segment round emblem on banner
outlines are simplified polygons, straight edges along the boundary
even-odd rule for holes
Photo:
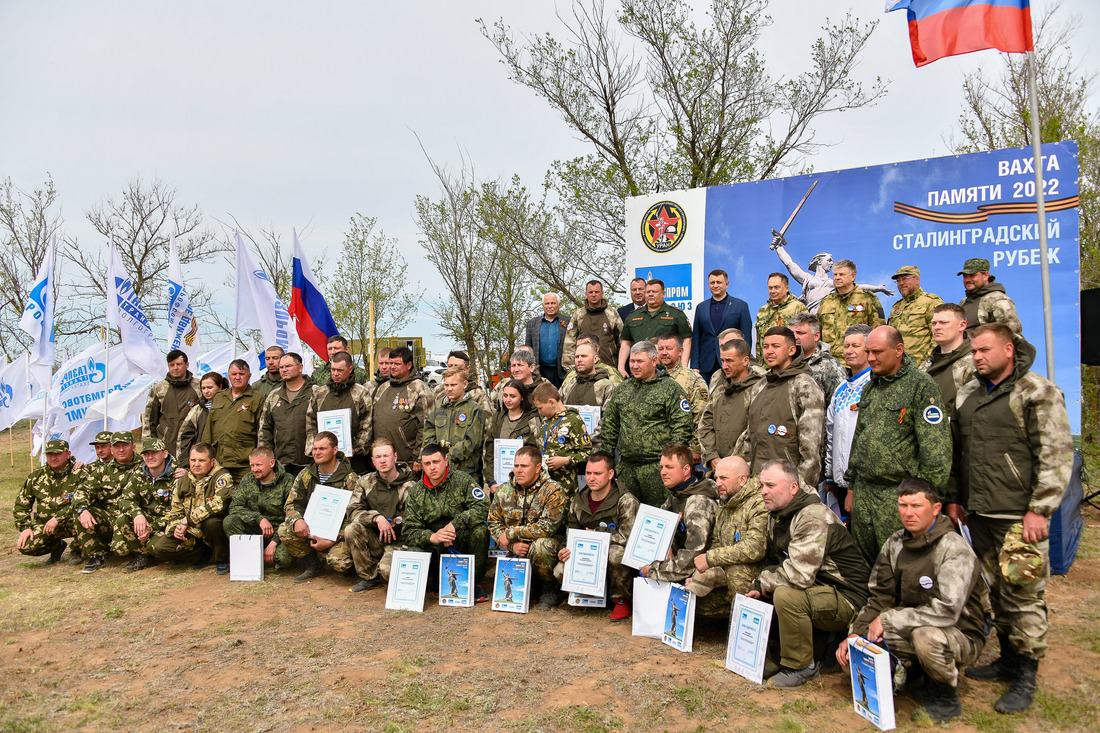
[[[485,494],[483,490],[475,487],[472,491],[472,496],[476,499],[480,500],[485,498]]]
[[[789,432],[787,427],[784,425],[779,425],[776,429],[776,433],[781,437],[786,436]]]
[[[923,412],[923,417],[928,424],[935,425],[940,424],[944,418],[944,413],[940,407],[933,405],[928,405]]]
[[[644,216],[641,225],[641,235],[644,243],[650,250],[659,253],[665,253],[669,252],[679,245],[682,241],[687,229],[687,219],[683,209],[680,205],[670,201],[661,201],[650,207]]]
[[[919,583],[921,587],[927,590],[933,588],[933,581],[930,577],[925,575],[919,578]]]
[[[776,426],[774,424],[770,424],[767,429],[769,434],[771,435],[775,435],[777,430]]]

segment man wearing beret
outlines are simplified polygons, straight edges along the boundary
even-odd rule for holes
[[[933,347],[931,321],[935,307],[944,302],[942,298],[921,289],[919,268],[910,265],[901,267],[892,277],[897,283],[902,298],[894,303],[887,324],[893,326],[901,333],[906,352],[913,356],[918,365],[926,359]]]

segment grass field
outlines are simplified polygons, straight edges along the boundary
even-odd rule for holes
[[[291,572],[272,573],[264,583],[232,583],[208,569],[197,571],[161,565],[133,575],[123,575],[118,559],[91,577],[64,563],[49,567],[17,554],[10,507],[31,464],[23,437],[13,468],[5,456],[0,466],[0,731],[120,730],[155,731],[491,730],[596,732],[626,730],[801,732],[874,729],[853,713],[847,675],[825,675],[799,691],[785,693],[759,687],[724,669],[727,624],[696,623],[694,653],[680,654],[654,640],[631,637],[629,624],[610,625],[603,611],[568,609],[517,615],[491,612],[484,604],[472,609],[439,608],[430,601],[423,614],[385,611],[383,590],[349,595],[350,579],[329,575],[295,587]],[[1076,566],[1048,586],[1051,652],[1040,668],[1040,696],[1027,716],[1004,717],[991,710],[1004,686],[963,683],[964,717],[951,731],[1097,731],[1100,697],[1100,512],[1087,508],[1085,536]],[[936,728],[930,721],[910,723],[913,702],[898,698],[898,730]]]

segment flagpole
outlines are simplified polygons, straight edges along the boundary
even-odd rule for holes
[[[1056,381],[1053,342],[1052,312],[1050,289],[1047,228],[1045,208],[1045,195],[1041,148],[1039,113],[1037,94],[1036,69],[1033,50],[1025,54],[1027,58],[1027,79],[1029,91],[1031,118],[1031,129],[1036,190],[1036,200],[1039,229],[1042,295],[1044,319],[1046,361],[1047,378],[1052,382]]]

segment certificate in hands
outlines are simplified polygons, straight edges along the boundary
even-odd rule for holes
[[[758,684],[762,684],[765,659],[770,632],[773,606],[760,600],[753,599],[741,594],[737,594],[733,605],[726,657],[726,668]]]
[[[306,522],[312,535],[331,541],[337,541],[348,506],[352,497],[352,491],[326,486],[318,486],[314,490],[309,500],[303,518]]]
[[[609,533],[572,529],[567,530],[566,546],[571,554],[565,564],[561,588],[565,591],[603,598],[605,589],[610,537]]]
[[[394,610],[409,610],[419,612],[423,611],[427,588],[428,575],[432,557],[431,553],[404,551],[394,551],[385,607]]]
[[[329,431],[336,435],[338,444],[338,450],[343,452],[349,459],[353,454],[352,427],[351,408],[343,408],[342,409],[319,411],[317,415],[317,432]]]
[[[504,439],[496,438],[494,442],[494,484],[502,484],[507,482],[510,474],[514,468],[515,454],[523,445],[523,438]]]
[[[665,559],[680,521],[680,515],[641,503],[627,543],[623,564],[637,569],[651,563]]]

